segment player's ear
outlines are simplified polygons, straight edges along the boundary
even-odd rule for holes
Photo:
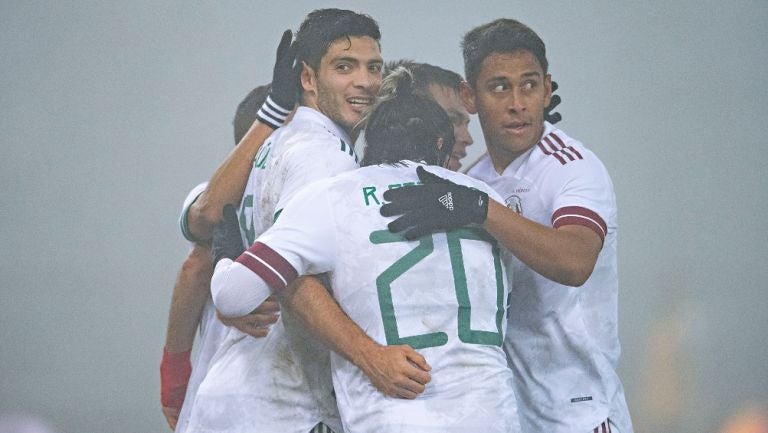
[[[437,141],[436,142],[436,147],[438,151],[437,153],[439,157],[443,152],[440,152],[444,149],[445,143],[443,137],[438,137]],[[448,168],[448,164],[451,156],[450,153],[446,153],[443,158],[443,160],[438,163],[441,167],[446,168]]]
[[[546,74],[544,78],[544,85],[546,94],[545,97],[544,103],[544,107],[548,107],[551,101],[552,93],[552,85],[551,74]]]
[[[465,107],[470,114],[477,114],[477,111],[475,101],[475,94],[474,90],[467,81],[462,81],[460,84],[459,94]]]
[[[317,86],[317,79],[316,75],[314,71],[306,62],[302,62],[302,66],[300,74],[300,81],[303,91],[312,93],[316,92]]]

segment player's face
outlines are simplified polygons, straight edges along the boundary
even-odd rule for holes
[[[448,164],[450,170],[457,171],[462,167],[460,160],[466,156],[466,148],[473,143],[468,127],[470,120],[469,114],[462,101],[459,94],[453,89],[441,85],[429,84],[428,90],[437,103],[446,111],[453,125],[454,130],[455,142]]]
[[[478,114],[489,152],[497,169],[503,169],[518,156],[527,151],[540,140],[543,132],[543,117],[544,109],[549,103],[551,95],[551,76],[544,74],[543,69],[533,54],[526,50],[520,50],[510,53],[493,53],[484,59],[474,86],[463,86],[462,96],[470,112]]]
[[[360,37],[341,38],[333,42],[321,60],[319,68],[310,81],[310,90],[305,84],[305,90],[315,91],[316,108],[342,127],[350,134],[361,119],[363,111],[372,104],[381,85],[383,63],[378,43],[371,37],[364,36]]]

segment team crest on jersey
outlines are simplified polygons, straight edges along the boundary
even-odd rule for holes
[[[520,197],[516,195],[512,195],[505,199],[505,205],[509,208],[513,210],[520,215],[523,215],[522,203]]]

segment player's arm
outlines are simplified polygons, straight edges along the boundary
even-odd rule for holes
[[[238,203],[242,197],[254,158],[260,147],[273,131],[283,124],[294,107],[298,93],[294,69],[295,52],[296,48],[292,41],[292,34],[288,29],[283,35],[277,50],[277,56],[273,74],[272,86],[268,98],[257,114],[257,119],[243,138],[213,174],[206,189],[191,207],[187,217],[187,225],[189,233],[193,240],[203,243],[210,243],[213,226],[220,220],[223,206],[227,203]]]
[[[238,202],[242,197],[250,171],[253,159],[260,147],[273,130],[268,126],[256,121],[249,130],[238,145],[233,149],[224,161],[213,174],[206,189],[191,207],[187,217],[187,226],[191,237],[198,243],[210,243],[212,228],[219,219],[219,215],[224,204],[230,202]]]
[[[484,228],[524,263],[539,274],[551,280],[564,285],[578,287],[586,282],[593,270],[604,241],[594,230],[582,225],[570,224],[560,226],[556,228],[548,227],[522,217],[513,210],[493,200],[489,201],[487,218],[483,224]]]
[[[272,292],[306,324],[306,328],[317,335],[332,349],[358,366],[381,392],[391,396],[414,398],[431,378],[427,372],[430,368],[422,356],[408,346],[381,346],[371,340],[341,309],[322,284],[314,277],[296,279],[312,262],[322,273],[330,269],[329,250],[336,244],[334,239],[325,237],[333,230],[323,230],[321,222],[322,206],[317,205],[315,190],[304,189],[288,203],[277,224],[260,237],[261,241],[280,230],[289,234],[283,241],[293,249],[304,253],[294,258],[299,270],[275,250],[258,240],[246,251],[241,254],[239,230],[234,207],[230,205],[225,206],[223,219],[214,229],[212,252],[216,266],[211,286],[215,306],[224,316],[234,316],[246,313]],[[291,206],[298,203],[315,210],[316,223],[309,232],[319,239],[311,239],[307,231],[302,231],[300,222],[292,220],[293,216],[307,215],[303,208],[294,210]]]
[[[212,268],[209,248],[194,244],[192,249],[181,267],[174,287],[169,315],[165,346],[161,366],[161,401],[163,413],[170,427],[174,430],[184,398],[191,371],[190,356],[195,334],[208,294]]]
[[[171,429],[175,428],[184,399],[192,368],[190,357],[195,337],[201,318],[202,312],[209,296],[212,267],[211,253],[209,248],[194,243],[179,272],[173,291],[168,321],[165,345],[161,362],[161,403],[162,411]],[[279,305],[274,298],[270,298],[248,315],[221,321],[226,325],[234,327],[254,337],[263,337],[268,334],[270,325],[274,324],[278,318]]]
[[[408,345],[390,346],[383,346],[375,342],[353,321],[344,312],[332,297],[319,279],[314,277],[302,277],[295,281],[289,289],[282,292],[280,298],[283,305],[294,313],[309,331],[318,337],[331,349],[361,369],[379,391],[390,396],[412,399],[424,391],[426,384],[432,379],[428,372],[431,368],[423,356]]]
[[[389,224],[390,230],[394,232],[405,231],[404,236],[410,240],[438,230],[448,230],[470,224],[480,224],[524,263],[543,276],[564,285],[577,286],[583,285],[591,274],[602,246],[603,237],[598,234],[599,230],[582,225],[564,224],[554,227],[547,227],[527,219],[489,197],[485,192],[464,186],[439,177],[419,167],[417,171],[423,184],[419,186],[398,188],[385,192],[384,199],[391,202],[382,206],[381,213],[386,216],[403,215]],[[446,205],[446,196],[451,197],[450,206]]]

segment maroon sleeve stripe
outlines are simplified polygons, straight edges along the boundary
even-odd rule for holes
[[[574,153],[578,159],[583,159],[583,157],[575,148],[571,146],[567,146],[564,142],[556,133],[552,132],[550,135],[560,146],[563,150],[564,152],[567,148],[567,150]]]
[[[551,142],[547,141],[548,140],[545,136],[544,140],[539,142],[538,145],[544,154],[549,156],[553,156],[563,165],[567,164],[566,163],[565,159],[556,152],[551,150],[548,150],[545,145],[543,141],[546,141],[551,145]]]
[[[549,135],[544,137],[543,140],[548,144],[549,150],[550,148],[552,152],[556,152],[561,149],[549,138],[551,134]]]
[[[259,242],[255,242],[251,247],[238,257],[237,261],[258,275],[274,290],[281,290],[298,277],[297,272],[289,262],[268,246]]]
[[[552,137],[559,144],[561,148],[565,148],[566,146],[562,139],[556,134],[553,132],[548,135]]]
[[[552,227],[557,228],[567,225],[580,225],[591,229],[604,241],[607,231],[607,226],[603,219],[596,213],[586,208],[575,206],[569,206],[558,209],[552,216]]]
[[[542,139],[538,144],[540,148],[546,155],[553,156],[563,165],[570,161],[574,161],[578,159],[583,159],[583,157],[578,150],[571,146],[566,145],[562,139],[555,132],[551,132]],[[562,155],[568,158],[567,162]]]
[[[572,149],[569,147],[560,147],[557,152],[566,155],[569,159],[570,161],[574,161],[576,158],[568,151]],[[545,139],[550,143],[552,143],[551,139],[548,137]],[[551,144],[553,148],[557,147],[553,144]],[[553,134],[551,134],[552,137],[557,137]]]

